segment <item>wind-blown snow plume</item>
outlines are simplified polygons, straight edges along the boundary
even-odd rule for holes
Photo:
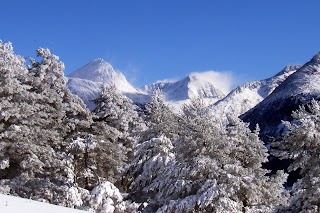
[[[234,77],[232,73],[233,72],[224,72],[209,70],[210,71],[200,72],[192,72],[190,75],[190,77],[196,76],[198,80],[203,81],[210,81],[214,86],[220,90],[225,94],[228,94],[231,90],[234,85]]]

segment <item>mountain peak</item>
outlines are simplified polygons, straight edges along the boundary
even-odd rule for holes
[[[285,73],[292,72],[290,71],[295,71],[300,68],[302,67],[299,65],[287,65],[282,71]]]
[[[280,71],[280,72],[275,75],[276,76],[278,76],[288,73],[295,71],[301,68],[301,66],[299,65],[286,65],[288,66],[284,66],[286,67]]]
[[[318,63],[320,63],[320,52],[316,54],[316,56],[315,54],[311,60],[311,62]]]
[[[105,60],[99,57],[99,58],[94,59],[93,62],[105,62]]]
[[[101,58],[96,58],[84,66],[78,69],[71,73],[68,77],[74,78],[78,78],[107,84],[111,83],[115,84],[117,88],[121,91],[126,92],[136,92],[136,91],[133,87],[126,79],[124,75],[120,72],[116,72],[110,64]]]
[[[208,99],[208,103],[211,104],[224,97],[225,95],[216,84],[217,80],[216,79],[215,72],[205,72],[201,73],[192,73],[187,76],[179,81],[159,82],[155,84],[147,85],[142,88],[143,91],[150,94],[156,89],[161,89],[164,94],[168,100],[173,101],[185,101],[191,98],[202,97],[200,98]]]
[[[88,63],[90,64],[94,64],[102,66],[104,65],[113,67],[111,65],[111,64],[106,61],[102,58],[97,58]]]
[[[96,58],[84,66],[78,69],[71,73],[68,77],[79,78],[95,81],[99,82],[103,82],[108,81],[109,78],[114,78],[115,75],[119,74],[115,72],[112,66],[104,60],[101,58]]]
[[[113,68],[109,62],[108,64],[108,62],[101,58],[97,58],[93,60],[87,64],[88,66],[92,67],[92,70],[99,70],[99,72],[115,72]]]

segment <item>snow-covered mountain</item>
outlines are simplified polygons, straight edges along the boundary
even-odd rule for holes
[[[240,117],[246,122],[250,122],[250,128],[254,128],[257,123],[258,123],[261,129],[261,135],[264,140],[267,140],[269,136],[273,137],[281,134],[283,130],[281,120],[291,121],[292,119],[291,115],[292,111],[298,109],[299,105],[305,104],[309,102],[313,99],[320,99],[320,53],[318,53],[307,63],[291,75],[268,96],[253,108]]]
[[[225,117],[227,115],[232,115],[237,117],[246,112],[252,108],[264,99],[270,94],[272,93],[274,89],[278,87],[285,79],[296,71],[301,66],[296,65],[294,66],[286,66],[282,71],[278,73],[274,76],[270,78],[258,81],[254,81],[246,83],[242,85],[231,91],[228,95],[211,106],[210,107],[214,113],[221,117],[221,116]]]
[[[77,78],[68,78],[67,86],[72,93],[78,96],[82,99],[89,109],[93,109],[94,107],[94,103],[91,101],[93,100],[98,96],[101,91],[101,90],[103,83],[100,82],[96,82],[88,80]]]
[[[191,98],[199,97],[203,98],[206,104],[212,104],[224,97],[225,95],[221,90],[227,91],[225,87],[219,88],[216,87],[217,81],[216,76],[216,72],[192,73],[181,80],[173,82],[163,82],[147,85],[139,89],[136,89],[128,82],[123,74],[114,70],[111,65],[99,57],[83,67],[75,71],[69,75],[67,85],[71,92],[79,96],[87,105],[91,110],[94,106],[92,100],[95,99],[101,90],[102,84],[107,84],[112,83],[125,95],[135,102],[141,103],[143,104],[149,101],[150,97],[155,89],[160,89],[164,94],[168,102],[174,109],[178,110],[182,104],[187,102]]]
[[[134,93],[138,91],[127,81],[127,80],[124,75],[120,72],[116,72],[111,65],[102,59],[101,58],[97,58],[84,66],[78,69],[71,73],[68,77],[71,78],[76,78],[88,80],[95,82],[104,83],[108,84],[109,83],[113,83],[121,92]]]
[[[141,90],[151,95],[155,89],[160,89],[165,95],[167,99],[173,101],[177,101],[184,100],[197,97],[206,98],[221,99],[226,95],[214,85],[215,79],[205,77],[208,76],[208,72],[205,73],[192,73],[187,77],[175,82],[162,82],[156,83],[149,85],[144,86]]]
[[[151,95],[155,89],[160,89],[165,96],[168,103],[177,109],[181,108],[181,105],[185,103],[192,98],[200,97],[204,99],[205,103],[208,105],[212,104],[226,96],[216,85],[217,80],[215,77],[215,72],[204,72],[202,73],[192,73],[188,76],[179,81],[171,82],[160,82],[149,85],[143,86],[140,90],[147,94]]]
[[[143,103],[149,100],[149,97],[135,89],[127,80],[124,75],[120,72],[116,72],[111,65],[102,59],[99,58],[94,60],[82,67],[76,70],[69,75],[67,85],[71,92],[79,96],[85,103],[89,109],[93,109],[94,107],[92,100],[96,98],[100,92],[102,84],[114,84],[119,91],[126,95],[130,98],[135,102],[141,102]]]

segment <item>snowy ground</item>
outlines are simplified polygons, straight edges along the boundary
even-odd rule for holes
[[[7,195],[0,194],[0,212],[3,213],[77,213],[86,212],[84,211],[78,210],[49,204],[21,198]]]

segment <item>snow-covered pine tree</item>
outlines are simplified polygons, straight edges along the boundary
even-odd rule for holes
[[[113,132],[114,129],[98,123],[93,123],[91,129],[91,135],[87,132],[79,132],[73,140],[68,144],[67,151],[72,155],[73,161],[75,182],[81,187],[90,190],[104,181],[108,181],[115,183],[123,169],[126,158],[124,148],[119,144],[113,141],[112,142],[112,137],[117,134]]]
[[[275,177],[271,177],[264,176],[269,172],[261,168],[261,163],[267,160],[267,151],[258,137],[258,132],[252,133],[247,126],[237,119],[229,126],[227,130],[221,129],[218,122],[214,120],[200,100],[192,100],[190,104],[186,105],[183,110],[185,114],[181,115],[179,137],[174,143],[176,155],[176,160],[174,164],[169,164],[161,174],[152,181],[144,190],[157,192],[153,203],[155,207],[158,203],[158,208],[157,212],[271,212],[273,207],[281,203],[285,202],[286,198],[282,185],[286,176],[281,172]]]
[[[58,57],[50,53],[50,50],[39,48],[36,53],[43,59],[39,62],[33,60],[27,76],[24,83],[28,85],[28,93],[26,97],[28,106],[20,115],[24,118],[19,121],[22,132],[19,134],[23,136],[21,143],[13,143],[16,145],[11,147],[10,152],[20,157],[14,161],[20,166],[18,168],[19,174],[15,177],[16,181],[12,181],[11,188],[13,192],[25,197],[32,197],[35,199],[45,199],[52,203],[71,206],[80,205],[79,197],[76,198],[72,196],[77,188],[72,187],[73,183],[72,172],[68,155],[63,151],[66,144],[66,139],[75,132],[89,128],[91,118],[89,112],[81,101],[70,93],[65,84],[65,79],[63,75],[63,63],[58,61]]]
[[[110,181],[114,183],[122,169],[126,157],[124,153],[122,145],[118,142],[120,131],[101,122],[93,121],[91,114],[79,98],[70,93],[65,84],[66,81],[63,75],[63,64],[59,62],[57,57],[51,54],[49,50],[45,49],[39,49],[38,54],[44,59],[40,62],[33,61],[30,71],[32,79],[31,83],[35,92],[41,94],[44,98],[42,105],[46,105],[45,109],[50,111],[45,113],[49,115],[48,122],[52,121],[52,116],[61,115],[61,117],[53,117],[53,123],[51,123],[51,130],[56,130],[62,138],[62,141],[56,140],[51,146],[57,155],[57,159],[61,159],[54,174],[50,176],[56,178],[63,184],[74,185],[89,190],[102,184],[106,181]]]
[[[0,178],[5,179],[10,178],[12,170],[18,170],[19,163],[13,159],[20,157],[12,155],[9,151],[14,144],[25,141],[21,135],[22,129],[21,125],[21,120],[24,119],[23,112],[29,108],[29,104],[27,102],[28,90],[27,92],[28,87],[22,83],[27,71],[26,67],[24,65],[24,59],[20,56],[14,54],[11,43],[3,43],[0,39],[0,112],[1,110],[0,119],[0,165],[1,173]]]
[[[108,85],[103,85],[100,95],[94,100],[96,106],[93,112],[96,116],[95,120],[101,120],[107,122],[109,126],[116,128],[119,132],[130,132],[134,131],[137,124],[138,116],[137,111],[136,113],[135,107],[130,99],[120,93],[117,89],[113,83]]]
[[[135,147],[135,153],[133,161],[130,164],[124,175],[123,184],[127,191],[130,195],[130,199],[136,202],[141,203],[149,202],[150,200],[154,199],[156,192],[151,190],[145,190],[165,169],[168,165],[173,163],[175,160],[175,156],[172,152],[173,146],[171,140],[163,136],[157,138],[153,138],[148,141],[143,142],[139,144]]]
[[[299,169],[302,177],[295,183],[291,192],[292,195],[288,206],[279,209],[279,212],[320,212],[320,160],[319,156],[320,150],[320,102],[312,99],[311,103],[306,106],[302,106],[296,111],[291,114],[294,119],[293,122],[284,122],[284,123],[288,130],[282,140],[273,144],[274,146],[273,154],[281,159],[292,159],[293,161],[288,170],[293,171]]]
[[[76,192],[78,188],[72,187],[73,183],[72,173],[69,156],[64,152],[65,140],[72,133],[89,127],[91,118],[88,110],[86,110],[82,101],[71,94],[66,87],[63,75],[63,64],[59,62],[57,57],[53,55],[47,49],[38,49],[38,55],[43,59],[40,63],[32,59],[32,64],[29,70],[25,67],[23,58],[15,55],[10,44],[4,44],[0,43],[1,54],[1,80],[3,91],[1,91],[3,100],[0,105],[2,112],[0,134],[2,171],[1,172],[1,185],[9,190],[13,194],[19,195],[23,197],[33,197],[33,199],[44,199],[52,203],[69,206],[81,205],[81,199]]]
[[[110,141],[117,146],[119,150],[122,150],[123,154],[127,156],[131,161],[132,157],[132,148],[136,141],[141,121],[136,110],[136,107],[129,98],[121,94],[119,90],[112,84],[107,85],[103,85],[100,95],[94,100],[96,106],[94,110],[93,109],[94,120],[96,124],[100,128],[104,128],[108,134],[104,134],[107,138]],[[125,161],[117,165],[120,165],[124,166]],[[96,133],[102,132],[97,129]],[[122,158],[123,160],[126,158]]]
[[[120,93],[113,84],[108,85],[104,85],[100,94],[94,101],[96,106],[93,111],[94,117],[94,121],[103,123],[109,127],[114,128],[113,132],[118,134],[115,138],[116,142],[120,143],[128,149],[128,152],[132,152],[132,148],[137,138],[138,133],[141,129],[141,121],[136,110],[137,106],[134,105],[130,99]]]
[[[171,141],[175,136],[174,127],[177,121],[173,119],[177,118],[165,103],[163,94],[157,89],[152,96],[150,102],[146,104],[145,115],[144,117],[147,124],[147,129],[144,131],[139,139],[139,143],[134,147],[134,157],[126,171],[122,181],[124,186],[130,194],[130,198],[136,202],[148,202],[153,199],[155,192],[147,191],[144,190],[164,169],[168,164],[173,163],[175,157],[172,151],[173,146]]]
[[[145,107],[146,115],[145,119],[148,127],[146,131],[142,135],[139,141],[145,141],[162,136],[165,136],[173,141],[176,137],[177,126],[177,117],[165,102],[165,98],[162,92],[158,89],[154,91],[154,92],[149,103],[147,103]]]
[[[64,64],[60,61],[58,57],[50,53],[48,49],[39,48],[37,51],[38,56],[43,59],[39,62],[31,59],[32,65],[29,69],[29,83],[32,87],[30,92],[40,95],[43,100],[39,100],[39,104],[46,105],[47,110],[52,110],[52,113],[47,113],[52,116],[59,116],[56,114],[59,114],[61,118],[57,117],[56,122],[62,122],[60,123],[54,123],[58,129],[62,124],[64,128],[59,129],[60,134],[65,138],[72,134],[72,133],[88,129],[92,121],[90,113],[80,98],[72,94],[66,86],[66,79],[63,72],[64,68]]]

